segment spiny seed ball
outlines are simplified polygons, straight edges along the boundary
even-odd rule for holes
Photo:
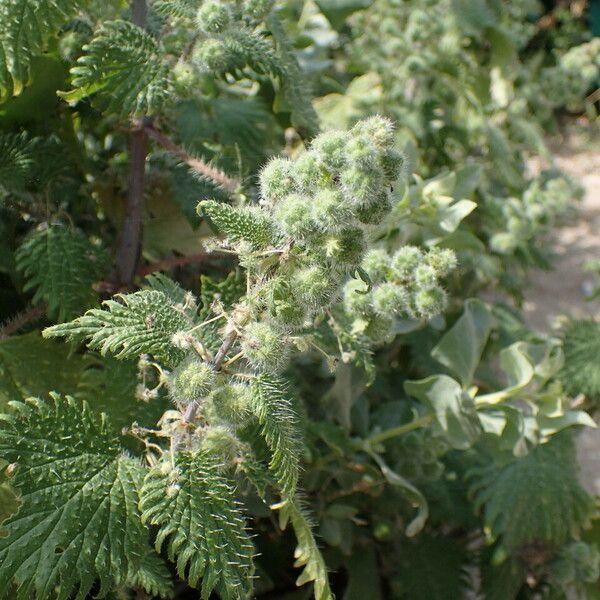
[[[414,274],[415,282],[418,288],[428,289],[431,288],[437,284],[437,275],[435,270],[430,266],[426,264],[421,264],[415,269]]]
[[[346,165],[346,156],[345,151],[348,140],[348,136],[345,132],[337,131],[332,131],[321,134],[312,142],[311,149],[315,154],[319,162],[323,164],[330,173],[337,173]]]
[[[210,1],[203,4],[198,10],[196,14],[196,24],[199,30],[208,33],[218,33],[224,31],[229,25],[231,17],[228,7],[220,2]]]
[[[313,217],[316,225],[323,231],[334,231],[338,230],[348,223],[352,216],[350,208],[344,201],[343,195],[338,190],[325,189],[316,194],[312,201],[312,205]]]
[[[447,298],[445,291],[439,287],[432,287],[434,288],[419,290],[417,293],[414,300],[417,313],[424,318],[429,319],[443,312],[446,306]]]
[[[285,233],[290,236],[296,238],[304,238],[310,235],[316,228],[315,224],[312,218],[312,210],[310,200],[306,197],[299,194],[290,194],[283,199],[275,206],[274,215],[276,219],[281,225]]]
[[[380,160],[382,168],[385,174],[386,179],[391,182],[395,181],[400,177],[405,160],[404,155],[399,151],[393,148],[388,150],[382,155]]]
[[[214,387],[216,375],[210,365],[194,357],[187,359],[176,368],[170,376],[168,380],[168,388],[171,396],[175,401],[184,405],[201,398],[207,395]]]
[[[392,204],[387,193],[387,191],[379,196],[375,202],[370,205],[359,207],[356,211],[356,217],[361,223],[369,225],[376,225],[382,222],[385,217],[389,214],[392,208]]]
[[[329,237],[325,243],[326,252],[327,256],[347,265],[356,265],[360,263],[365,250],[366,244],[364,233],[361,228],[351,227],[343,230],[336,236]]]
[[[348,200],[355,208],[366,207],[372,205],[374,199],[384,191],[383,183],[380,174],[373,170],[364,170],[358,167],[354,166],[344,170],[340,175],[340,184],[345,196]]]
[[[203,71],[221,71],[227,68],[230,54],[226,45],[222,40],[212,38],[204,40],[200,46],[195,51],[193,56],[194,60]]]
[[[248,386],[239,383],[225,385],[217,390],[212,396],[213,403],[217,416],[234,424],[240,424],[246,421],[249,413],[250,397]]]
[[[365,333],[373,342],[378,343],[384,342],[390,339],[394,336],[394,332],[393,327],[394,323],[392,317],[381,315],[375,315],[369,319],[368,325],[365,331]]]
[[[383,248],[375,248],[368,251],[365,255],[362,262],[362,266],[369,276],[373,283],[377,283],[388,278],[391,260],[388,254]]]
[[[346,147],[346,152],[348,160],[351,164],[356,165],[363,169],[374,168],[377,153],[377,149],[371,140],[365,136],[360,136],[351,138]]]
[[[345,284],[343,295],[343,303],[345,311],[350,315],[364,315],[371,314],[373,310],[372,299],[372,295],[366,292],[367,287],[365,283],[356,279],[352,279]]]
[[[273,328],[270,324],[263,322],[256,322],[248,325],[242,338],[241,347],[248,362],[259,370],[277,372],[283,369],[287,364],[288,353],[289,349],[281,332]]]
[[[317,189],[321,177],[321,173],[319,165],[314,153],[309,151],[301,155],[294,163],[294,178],[297,184],[299,191],[305,193],[311,193]]]
[[[378,115],[360,121],[351,130],[352,133],[370,140],[381,149],[387,148],[393,144],[394,127],[392,121],[386,118]]]
[[[427,255],[426,258],[427,263],[436,271],[438,278],[446,277],[450,272],[454,270],[457,264],[456,254],[450,249],[433,248]]]
[[[264,200],[269,202],[276,203],[280,200],[294,191],[295,183],[292,174],[292,164],[290,160],[279,158],[273,158],[262,170],[260,176],[260,185],[261,195]]]
[[[274,5],[274,0],[244,0],[243,5],[243,12],[249,15],[257,20],[263,20],[271,11]]]
[[[306,318],[307,308],[306,303],[301,300],[300,296],[291,289],[289,279],[284,277],[275,277],[268,282],[265,287],[267,303],[267,311],[281,324],[295,328],[301,326]]]
[[[215,458],[226,468],[230,466],[236,458],[239,442],[231,432],[226,428],[222,426],[212,426],[199,431],[201,438],[200,446],[203,451]]]
[[[322,306],[329,300],[334,289],[333,283],[325,270],[319,266],[315,265],[298,270],[295,275],[292,287],[302,297],[305,302],[311,306]]]
[[[392,258],[391,265],[392,270],[395,277],[401,280],[410,278],[416,268],[423,259],[422,251],[418,247],[409,245],[401,248],[396,252]]]
[[[375,287],[372,292],[373,302],[373,306],[377,314],[384,316],[397,315],[406,312],[409,302],[409,298],[407,290],[403,287],[391,282],[386,282]]]

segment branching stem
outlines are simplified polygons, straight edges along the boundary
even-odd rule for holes
[[[413,430],[418,429],[427,425],[434,419],[433,415],[425,415],[408,423],[392,428],[371,436],[364,441],[370,446],[378,444]]]
[[[152,124],[145,124],[145,131],[147,135],[175,156],[184,162],[194,171],[203,177],[211,181],[231,194],[236,194],[240,187],[240,183],[236,180],[229,177],[222,171],[208,164],[202,160],[189,154],[182,148],[177,145]]]

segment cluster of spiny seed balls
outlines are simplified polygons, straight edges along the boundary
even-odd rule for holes
[[[363,334],[375,342],[382,341],[394,333],[394,319],[399,318],[430,319],[445,310],[447,295],[439,283],[457,266],[454,251],[435,247],[425,252],[417,247],[408,245],[402,247],[391,256],[385,249],[372,249],[365,256],[362,265],[373,283],[372,289],[364,293],[365,284],[356,280],[349,281],[344,288],[344,308],[348,316],[353,319],[352,329],[355,334]]]
[[[358,123],[350,132],[332,131],[317,136],[305,153],[294,161],[278,158],[271,160],[260,175],[261,204],[270,215],[281,236],[290,246],[287,260],[282,260],[275,276],[267,280],[262,287],[261,293],[269,318],[290,328],[301,327],[312,316],[335,299],[346,279],[360,266],[368,245],[364,226],[379,223],[391,209],[391,185],[399,176],[403,161],[402,155],[393,147],[393,127],[389,121],[381,117],[374,117]]]

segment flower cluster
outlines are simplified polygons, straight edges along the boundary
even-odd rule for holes
[[[425,252],[415,246],[408,245],[400,248],[392,255],[382,249],[372,249],[365,256],[362,265],[373,285],[372,290],[365,290],[365,284],[355,280],[350,281],[345,285],[343,302],[346,314],[353,319],[352,329],[355,334],[364,334],[375,342],[382,341],[393,335],[395,330],[394,323],[398,318],[430,319],[443,311],[446,305],[447,295],[439,283],[456,267],[456,256],[452,250],[435,247]]]

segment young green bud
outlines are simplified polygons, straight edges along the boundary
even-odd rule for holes
[[[321,170],[314,153],[308,151],[301,155],[295,162],[293,171],[298,190],[302,193],[313,193],[318,187],[321,176]]]
[[[393,326],[394,322],[392,316],[376,315],[370,318],[364,333],[368,337],[375,343],[381,343],[389,340],[394,337],[394,333]]]
[[[185,406],[191,402],[198,400],[210,393],[215,384],[216,374],[210,365],[200,360],[193,355],[185,360],[179,365],[174,370],[167,380],[167,384],[171,398],[177,403]]]
[[[249,413],[250,396],[248,388],[245,384],[237,383],[225,385],[214,392],[212,396],[213,406],[218,417],[235,425],[243,424],[247,420]]]
[[[376,313],[381,316],[401,315],[407,311],[409,304],[409,296],[407,290],[401,286],[391,282],[386,282],[375,287],[372,292],[373,304]]]
[[[381,156],[381,166],[384,172],[386,179],[391,182],[395,181],[400,177],[405,160],[404,156],[401,152],[394,148],[390,148]]]
[[[283,277],[275,277],[268,282],[263,289],[266,296],[266,307],[270,315],[274,317],[281,324],[294,328],[301,326],[307,318],[307,307],[306,303],[294,289],[290,286],[290,280]]]
[[[351,266],[357,265],[361,262],[365,249],[366,243],[363,231],[357,227],[350,227],[341,231],[339,235],[328,237],[325,241],[325,248],[326,256],[346,265]]]
[[[331,173],[338,173],[343,169],[346,164],[346,156],[345,152],[349,137],[345,132],[339,131],[330,131],[319,135],[312,141],[311,148],[316,155],[318,161]]]
[[[392,121],[382,116],[377,115],[360,121],[351,129],[351,134],[366,138],[370,140],[380,149],[385,149],[391,146],[393,142],[394,127]]]
[[[320,230],[328,232],[333,232],[338,230],[347,225],[352,216],[350,208],[344,201],[343,195],[338,190],[325,189],[318,192],[312,201],[313,220]]]
[[[227,68],[229,63],[230,53],[225,43],[219,39],[211,38],[203,41],[196,49],[193,55],[193,59],[200,69],[207,72],[215,71],[220,72]]]
[[[344,287],[343,296],[343,305],[347,314],[352,315],[369,315],[373,312],[372,295],[366,292],[366,284],[362,281],[355,279],[350,279]]]
[[[216,460],[225,469],[231,468],[236,458],[240,443],[238,439],[226,427],[220,426],[211,426],[197,431],[200,438],[200,448]]]
[[[309,307],[320,307],[325,305],[331,298],[335,290],[335,284],[328,275],[327,270],[315,265],[303,268],[296,272],[292,284],[292,288],[306,303]]]
[[[449,273],[455,269],[457,264],[457,258],[453,250],[441,248],[433,248],[428,253],[425,258],[427,264],[429,264],[435,271],[438,278],[446,277]]]
[[[390,213],[392,206],[387,192],[385,192],[371,205],[359,207],[356,211],[356,218],[362,223],[370,225],[376,225],[382,222],[385,217]]]
[[[312,216],[312,208],[310,199],[299,194],[291,194],[282,199],[275,207],[274,212],[275,219],[279,222],[285,234],[293,238],[302,239],[311,235],[317,228]]]
[[[447,303],[447,297],[445,291],[438,286],[427,289],[421,289],[416,293],[414,301],[417,314],[422,318],[429,319],[443,312]]]
[[[200,31],[207,33],[218,33],[224,31],[228,26],[231,19],[231,15],[228,7],[220,2],[214,0],[210,0],[200,6],[196,14],[196,25]]]
[[[401,247],[392,257],[391,266],[395,278],[401,280],[405,280],[412,277],[414,271],[424,258],[421,251],[418,247],[409,245]]]
[[[275,204],[283,198],[293,192],[295,188],[295,182],[292,175],[292,164],[290,160],[279,158],[274,158],[261,170],[259,183],[262,198],[266,203]]]
[[[375,162],[377,155],[377,149],[371,139],[366,136],[357,136],[351,138],[347,144],[346,149],[347,158],[350,163],[359,167],[359,168],[367,170],[375,168]]]
[[[349,203],[356,208],[371,206],[381,194],[385,192],[382,179],[379,173],[374,170],[364,170],[358,167],[354,166],[344,170],[340,176],[340,183],[345,196]]]
[[[246,358],[250,364],[258,370],[276,373],[284,369],[287,365],[289,352],[289,348],[281,331],[278,331],[269,324],[265,322],[254,322],[247,326],[242,337],[241,344],[241,348]]]
[[[418,288],[427,289],[434,287],[437,283],[437,276],[436,272],[430,265],[426,264],[421,264],[414,270],[415,283]]]
[[[378,283],[386,280],[389,276],[391,262],[388,254],[383,248],[375,248],[366,252],[361,265],[371,279],[372,283]]]
[[[244,14],[251,16],[254,19],[260,21],[266,18],[271,11],[274,5],[274,0],[244,0],[242,7]]]

